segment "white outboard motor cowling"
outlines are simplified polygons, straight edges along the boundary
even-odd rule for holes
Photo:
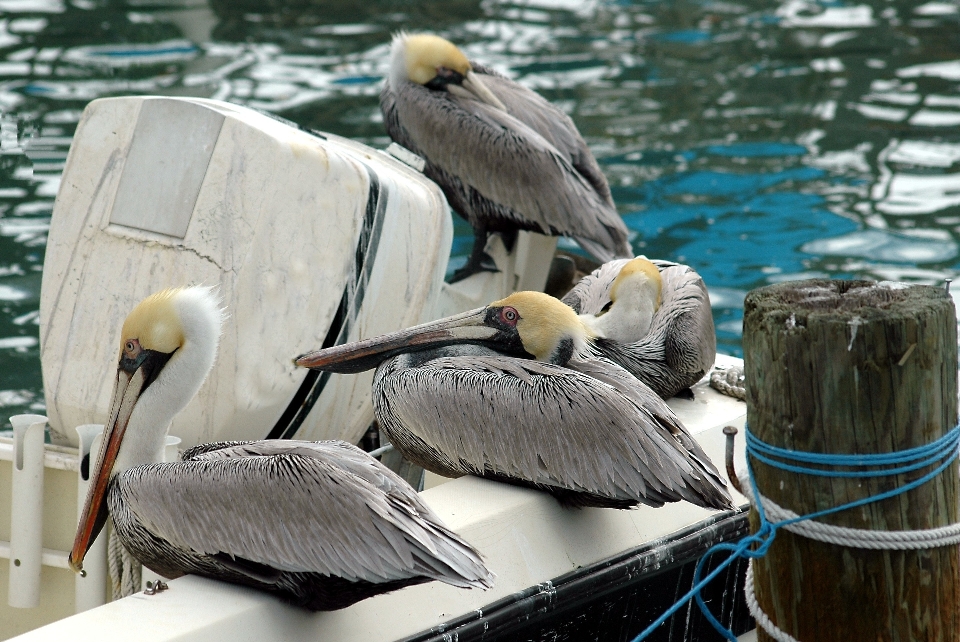
[[[381,152],[340,137],[309,133],[253,110],[213,100],[154,97],[123,97],[97,100],[88,105],[77,128],[53,212],[44,266],[40,311],[41,357],[47,408],[54,443],[66,445],[76,441],[75,425],[106,422],[119,354],[121,322],[136,303],[150,293],[168,287],[196,284],[218,286],[227,314],[215,367],[198,395],[174,421],[170,431],[187,447],[209,441],[285,437],[358,441],[372,419],[370,389],[373,372],[346,376],[310,372],[293,366],[293,358],[306,351],[404,328],[431,319],[452,243],[452,222],[441,190],[421,174]]]

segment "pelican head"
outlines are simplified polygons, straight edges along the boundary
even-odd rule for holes
[[[122,326],[119,355],[109,419],[104,430],[103,445],[95,467],[91,471],[91,482],[69,562],[74,571],[81,572],[83,558],[105,523],[107,515],[106,496],[110,481],[115,475],[135,466],[155,462],[172,419],[195,395],[214,362],[219,338],[222,315],[217,299],[209,287],[166,289],[144,299],[128,315]]]
[[[643,257],[633,259],[625,264],[611,286],[610,295],[611,303],[598,315],[580,315],[583,322],[601,336],[623,343],[630,343],[640,340],[648,333],[654,315],[661,305],[662,281],[658,267]]]
[[[593,335],[572,309],[555,298],[540,292],[527,291],[515,293],[501,300],[491,303],[488,309],[499,310],[500,319],[508,321],[515,317],[516,334],[526,352],[534,356],[536,360],[560,364],[566,363],[574,354],[582,352]]]
[[[341,373],[354,373],[374,368],[388,358],[401,353],[430,350],[449,345],[468,343],[487,345],[504,354],[563,365],[573,356],[583,351],[594,335],[570,307],[551,296],[538,292],[518,292],[485,307],[383,336],[320,350],[300,356],[296,362],[298,366]]]
[[[401,32],[394,36],[391,46],[390,73],[391,84],[398,88],[402,82],[411,81],[436,91],[447,91],[463,97],[468,97],[507,111],[501,102],[472,70],[472,66],[464,53],[450,41],[432,34],[409,34]]]
[[[640,257],[629,261],[621,270],[611,287],[610,297],[613,302],[618,301],[622,294],[624,299],[633,296],[637,293],[646,300],[652,301],[655,309],[659,308],[661,301],[662,281],[658,267],[645,258]]]

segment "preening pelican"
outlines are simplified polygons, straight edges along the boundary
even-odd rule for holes
[[[708,293],[701,277],[691,267],[666,261],[650,262],[642,257],[631,260],[618,260],[606,263],[580,281],[563,299],[590,327],[611,341],[597,341],[595,346],[599,353],[623,367],[665,399],[695,384],[712,368],[716,359],[716,336]]]
[[[254,587],[311,610],[338,609],[373,595],[434,579],[461,587],[491,587],[492,576],[471,546],[450,531],[401,478],[354,446],[339,441],[305,442],[278,440],[208,444],[186,451],[181,462],[152,464],[173,417],[194,397],[214,362],[221,326],[221,310],[209,289],[197,287],[162,291],[142,301],[124,321],[111,415],[68,563],[80,573],[84,556],[110,515],[125,547],[146,566],[169,579],[190,573]]]
[[[625,225],[616,211],[605,176],[570,118],[534,92],[486,68],[470,62],[458,47],[435,35],[399,33],[392,41],[389,73],[380,97],[385,126],[392,139],[426,159],[424,173],[441,187],[451,206],[473,226],[476,235],[473,250],[466,266],[455,275],[455,280],[482,269],[493,269],[484,253],[488,232],[532,230],[543,234],[573,236],[584,249],[601,261],[633,256]]]
[[[719,473],[663,400],[623,369],[606,359],[589,357],[593,335],[572,309],[544,293],[520,292],[480,309],[380,337],[317,351],[298,358],[297,365],[347,374],[376,367],[372,398],[378,422],[393,443],[409,460],[448,478],[471,474],[546,490],[568,505],[626,508],[640,503],[656,506],[684,499],[704,507],[729,508],[732,502]]]
[[[581,313],[581,319],[603,337],[623,343],[636,341],[644,337],[649,331],[654,315],[661,305],[662,281],[658,268],[645,258],[637,258],[625,262],[609,288],[609,305],[603,307],[598,314]]]

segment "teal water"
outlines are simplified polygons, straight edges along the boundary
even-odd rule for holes
[[[689,263],[702,273],[711,292],[721,352],[739,354],[743,295],[750,289],[777,281],[817,276],[856,277],[935,283],[958,273],[958,231],[960,227],[960,2],[675,1],[609,2],[569,0],[405,2],[386,0],[364,2],[215,0],[0,0],[0,419],[22,411],[43,411],[37,324],[45,236],[64,161],[81,111],[92,98],[131,94],[192,95],[225,100],[276,113],[303,126],[333,132],[381,148],[387,144],[377,103],[391,34],[399,29],[434,31],[460,44],[471,58],[493,66],[543,94],[571,114],[606,172],[638,253]],[[468,227],[457,218],[452,266],[463,260],[472,240]]]

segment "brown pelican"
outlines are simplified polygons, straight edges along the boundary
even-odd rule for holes
[[[651,262],[643,258],[608,262],[580,281],[563,299],[594,331],[609,340],[594,342],[598,352],[623,367],[664,398],[671,397],[695,384],[713,367],[716,357],[716,339],[711,308],[706,288],[700,276],[687,266],[665,261]]]
[[[475,229],[475,243],[467,265],[455,275],[454,281],[482,269],[494,269],[484,251],[488,232],[530,230],[545,234],[571,236],[600,261],[634,256],[627,238],[627,228],[616,211],[605,176],[570,118],[533,91],[467,59],[461,50],[445,39],[433,35],[399,33],[392,41],[389,73],[380,97],[385,126],[392,139],[426,159],[425,174],[441,187],[453,209],[460,213]]]
[[[569,307],[543,293],[519,292],[483,308],[388,335],[322,350],[299,357],[297,365],[336,372],[357,372],[378,366],[373,383],[374,408],[381,427],[407,459],[447,478],[471,474],[546,490],[568,505],[626,508],[640,503],[656,506],[683,499],[705,507],[730,508],[730,497],[716,469],[663,400],[622,368],[604,359],[590,357],[591,332]]]
[[[152,464],[174,415],[195,395],[214,362],[220,331],[222,310],[208,288],[166,289],[144,300],[130,314],[123,325],[120,356],[110,418],[68,563],[80,573],[84,556],[111,514],[122,544],[147,567],[168,578],[190,573],[255,587],[313,611],[343,608],[365,597],[436,579],[459,587],[489,587],[493,578],[471,546],[447,529],[402,479],[361,450],[344,442],[259,441],[206,444],[187,451],[180,462]]]

